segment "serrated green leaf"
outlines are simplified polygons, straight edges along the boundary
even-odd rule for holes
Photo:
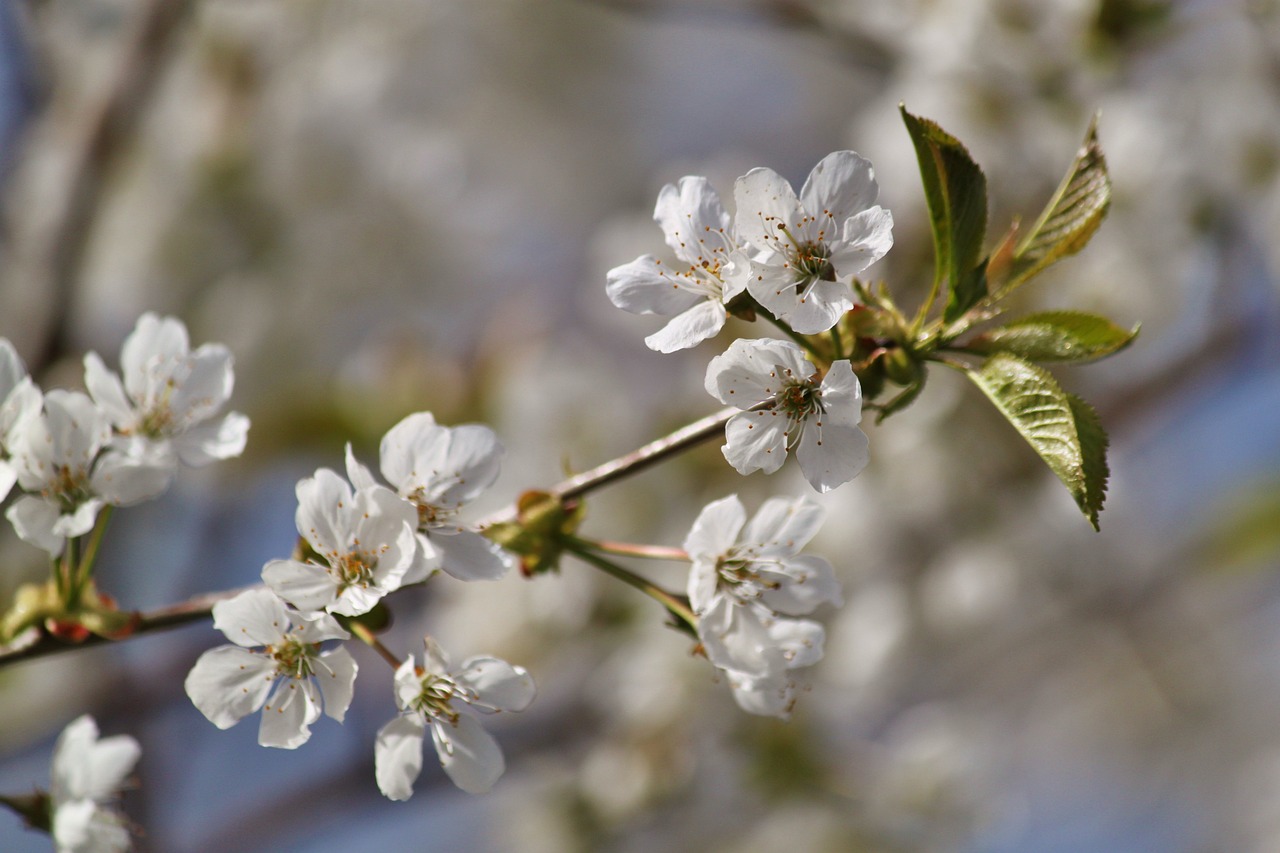
[[[1006,352],[1036,362],[1082,362],[1107,356],[1128,346],[1138,334],[1138,327],[1127,330],[1098,315],[1072,311],[1050,311],[1029,315],[983,333],[968,342],[965,349],[984,354]]]
[[[980,368],[966,371],[970,377],[1048,465],[1069,490],[1079,507],[1094,528],[1098,530],[1098,516],[1103,504],[1108,473],[1106,458],[1107,438],[1094,412],[1087,404],[1064,391],[1047,371],[1016,356],[1000,353],[987,360]]]
[[[1104,156],[1097,137],[1097,114],[1089,126],[1084,142],[1055,194],[1016,250],[1001,291],[1005,294],[1059,260],[1080,251],[1087,243],[1099,226],[1109,207],[1111,195],[1111,186]]]
[[[980,261],[986,228],[987,210],[986,178],[962,144],[933,121],[912,115],[900,104],[900,110],[917,154],[933,232],[936,264],[935,286],[945,278],[948,282],[948,292],[943,321],[951,323],[987,295],[985,272]]]

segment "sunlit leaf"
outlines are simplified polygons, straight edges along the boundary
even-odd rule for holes
[[[1032,361],[1045,362],[1078,362],[1096,359],[1117,352],[1131,343],[1138,333],[1138,327],[1127,330],[1098,315],[1071,311],[1053,311],[1033,314],[982,333],[967,343],[966,349],[981,353],[1007,352]]]

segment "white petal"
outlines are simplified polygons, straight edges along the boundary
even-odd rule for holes
[[[878,189],[871,163],[854,152],[845,150],[833,152],[822,159],[812,170],[800,192],[800,199],[807,212],[818,219],[818,227],[824,230],[829,241],[837,237],[840,228],[847,219],[871,207],[878,197]]]
[[[161,447],[151,451],[144,457],[133,456],[116,450],[110,450],[102,454],[94,468],[91,478],[91,488],[108,503],[117,506],[131,505],[156,497],[166,491],[172,481],[175,471],[172,459]]]
[[[339,584],[337,580],[325,567],[311,563],[303,563],[293,560],[272,560],[265,565],[261,575],[264,582],[274,593],[301,611],[309,613],[323,610],[337,601]]]
[[[725,309],[719,301],[704,300],[671,319],[660,331],[645,338],[646,345],[651,349],[659,352],[668,353],[692,347],[703,341],[714,337],[723,327],[727,318]]]
[[[745,508],[735,494],[709,503],[701,510],[683,544],[683,548],[691,557],[704,559],[712,562],[725,555],[736,542],[746,520]]]
[[[57,805],[53,818],[53,835],[58,853],[126,853],[131,847],[131,840],[123,818],[115,812],[88,799]]]
[[[326,557],[346,553],[350,540],[353,493],[349,484],[330,469],[323,468],[316,471],[315,477],[302,479],[297,485],[296,492],[299,504],[296,514],[296,525],[300,534],[307,539],[315,550]]]
[[[148,311],[140,317],[133,331],[126,339],[122,347],[121,364],[126,386],[134,399],[141,399],[145,389],[148,362],[157,359],[175,360],[185,358],[190,350],[186,328],[181,321],[171,317],[162,318]]]
[[[310,736],[309,726],[320,717],[318,698],[315,694],[316,689],[309,680],[283,679],[272,696],[263,707],[262,717],[259,732],[259,744],[265,747],[294,749],[306,742]]]
[[[817,369],[806,360],[802,350],[791,342],[772,339],[745,340],[739,339],[734,341],[723,354],[712,359],[708,366],[704,384],[707,391],[721,402],[744,409],[773,398],[781,389],[786,381],[808,379]]]
[[[265,655],[258,655],[236,646],[224,645],[208,650],[201,655],[185,679],[185,690],[194,705],[219,729],[229,728],[264,704],[274,679],[275,663]]]
[[[822,420],[824,424],[838,424],[855,427],[861,420],[862,395],[859,381],[848,360],[839,360],[832,364],[820,387],[822,403],[825,410]]]
[[[741,709],[750,713],[788,719],[794,700],[794,686],[786,674],[777,674],[766,677],[756,678],[734,673],[726,673],[733,692],[735,700]]]
[[[676,184],[667,184],[661,190],[655,207],[654,218],[662,229],[668,246],[686,263],[701,264],[704,260],[714,263],[715,256],[724,245],[724,236],[731,228],[731,221],[718,195],[704,176],[685,176]]]
[[[178,455],[185,464],[194,467],[200,467],[215,461],[236,457],[242,454],[246,444],[250,421],[248,417],[237,412],[232,412],[215,421],[194,426],[174,438],[173,442]]]
[[[762,608],[738,604],[727,596],[719,595],[699,619],[698,634],[710,661],[717,666],[756,676],[761,676],[782,669],[785,664],[781,656],[781,650],[775,646],[762,619],[765,614]]]
[[[670,268],[651,255],[644,255],[632,262],[612,269],[608,273],[606,279],[606,293],[615,306],[634,314],[655,314],[667,316],[679,314],[703,299],[701,295],[688,289],[688,284],[680,274],[680,270]]]
[[[351,444],[347,442],[345,455],[347,476],[352,485],[357,491],[379,485],[369,468],[358,461],[355,456]]]
[[[432,469],[420,469],[426,501],[432,506],[440,508],[456,508],[470,502],[498,478],[503,450],[492,428],[477,424],[467,424],[445,429],[443,456]]]
[[[390,429],[383,438],[380,445],[380,465],[383,476],[401,495],[407,495],[423,485],[425,478],[433,468],[435,462],[442,458],[448,435],[444,427],[437,425],[431,412],[419,412],[407,416]]]
[[[412,794],[412,785],[420,774],[423,758],[423,742],[425,727],[418,714],[398,715],[378,731],[375,743],[375,775],[379,789],[388,798],[395,801],[407,800]]]
[[[55,747],[51,771],[56,794],[59,798],[105,800],[117,792],[140,757],[140,746],[134,738],[126,735],[119,735],[98,740],[98,727],[91,716],[85,715],[71,722],[61,734]]]
[[[326,608],[329,612],[345,616],[358,616],[371,611],[388,591],[376,586],[370,586],[350,586],[342,590]]]
[[[893,221],[889,211],[877,206],[857,214],[845,222],[840,242],[832,246],[831,262],[842,280],[859,273],[881,258],[893,247],[892,233]]]
[[[117,375],[106,368],[100,357],[94,352],[89,352],[84,359],[86,388],[93,399],[118,429],[129,429],[137,422],[137,416],[133,404],[127,397],[123,384]]]
[[[831,565],[826,559],[815,555],[800,555],[787,558],[778,563],[755,564],[757,570],[767,584],[761,598],[765,605],[776,612],[792,615],[806,615],[823,603],[842,604],[842,594]]]
[[[786,244],[787,238],[780,229],[784,227],[792,229],[798,228],[804,215],[800,204],[790,184],[773,170],[766,168],[756,168],[736,180],[734,193],[736,208],[735,223],[739,236],[761,250],[772,250],[775,245]]]
[[[402,586],[423,582],[442,566],[442,552],[425,534],[419,533],[416,536],[416,546],[413,559],[402,580]]]
[[[536,696],[536,689],[532,678],[524,668],[512,665],[500,659],[485,656],[472,658],[464,662],[462,669],[455,675],[459,683],[476,691],[480,704],[496,710],[517,712],[526,709]]]
[[[111,435],[111,426],[106,416],[87,395],[79,392],[71,392],[58,389],[46,394],[44,400],[47,426],[52,444],[52,460],[73,470],[88,470],[101,447],[106,444]]]
[[[10,462],[0,459],[0,502],[2,502],[8,495],[16,482],[17,477],[16,470]]]
[[[432,719],[432,735],[441,764],[446,773],[457,786],[466,792],[475,794],[488,792],[501,776],[505,768],[504,760],[500,749],[493,737],[487,733],[478,721],[466,714],[461,714],[455,724]]]
[[[464,530],[451,532],[442,528],[429,531],[430,540],[442,553],[441,568],[454,578],[465,581],[482,580],[496,580],[504,576],[515,563],[515,558],[495,543],[472,531]]]
[[[23,377],[18,383],[16,387],[0,400],[0,451],[6,446],[12,451],[12,446],[17,438],[19,431],[24,429],[31,423],[38,420],[43,407],[43,394],[29,377]]]
[[[774,314],[788,323],[799,334],[817,334],[831,329],[856,304],[849,284],[836,281],[817,281],[810,286],[803,296],[798,288],[765,298],[756,297]]]
[[[694,558],[691,566],[687,589],[691,607],[696,614],[700,614],[707,610],[712,603],[718,589],[719,577],[717,566],[718,556]]]
[[[248,648],[278,644],[290,627],[290,619],[282,601],[268,590],[251,588],[229,599],[215,603],[212,608],[213,625],[235,644]]]
[[[752,554],[762,557],[775,557],[795,555],[810,541],[820,528],[825,514],[821,506],[811,500],[774,497],[766,501],[752,518],[742,535],[743,542],[748,544]]]
[[[10,393],[27,375],[27,371],[20,357],[11,342],[5,338],[0,338],[0,401],[7,397]]]
[[[864,469],[869,460],[868,443],[867,437],[858,427],[826,422],[820,429],[813,421],[806,421],[796,452],[797,459],[805,477],[815,490],[825,493],[849,481]]]
[[[93,528],[98,513],[105,504],[102,500],[94,498],[80,503],[70,514],[61,514],[54,523],[52,532],[56,535],[72,538],[88,532]]]
[[[60,517],[58,507],[42,499],[30,496],[23,496],[6,510],[6,517],[13,525],[16,533],[23,540],[47,552],[53,557],[60,555],[65,543],[65,537],[54,532],[54,527]]]
[[[169,408],[179,423],[184,426],[199,423],[213,416],[232,394],[234,380],[232,355],[223,344],[204,344],[186,359],[187,374],[181,383],[173,391],[169,400]]]
[[[730,419],[726,425],[726,443],[722,449],[722,453],[730,464],[741,474],[749,474],[759,469],[769,475],[780,468],[786,457],[788,420],[777,411],[742,412]]]
[[[322,695],[324,707],[324,713],[341,723],[353,697],[354,683],[358,669],[356,661],[344,647],[339,647],[321,654],[316,661],[314,666],[315,678]]]
[[[422,692],[422,679],[417,673],[413,657],[411,654],[397,669],[394,675],[394,689],[398,709],[407,710]]]
[[[293,635],[301,643],[318,643],[328,640],[348,640],[351,636],[338,622],[334,617],[326,613],[315,613],[311,614],[297,614],[297,623]]]
[[[816,663],[822,658],[825,633],[822,625],[814,621],[805,619],[776,619],[768,628],[770,639],[781,650],[788,669],[810,666]]]

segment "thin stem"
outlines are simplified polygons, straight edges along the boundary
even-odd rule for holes
[[[649,559],[682,562],[690,562],[689,554],[682,549],[673,547],[619,542],[613,541],[578,539],[584,546],[598,552],[622,556]]]
[[[384,646],[370,628],[358,622],[350,622],[347,626],[351,632],[377,652],[394,670],[398,670],[403,662]]]
[[[688,628],[696,633],[697,618],[688,604],[675,594],[668,591],[620,566],[589,551],[590,543],[569,536],[565,541],[567,550],[581,560],[644,593],[660,603],[673,615],[682,621]]]
[[[87,581],[91,578],[94,565],[104,535],[111,518],[114,507],[107,504],[100,513],[93,529],[88,543],[81,558],[77,574],[77,585],[82,588]]]
[[[817,359],[825,361],[824,356],[806,336],[801,335],[793,330],[784,322],[774,317],[766,310],[762,314],[768,322],[769,321],[809,353]]]
[[[837,326],[833,326],[830,332],[833,343],[833,360],[840,360],[846,357],[844,352],[843,345],[839,330],[838,323]]]

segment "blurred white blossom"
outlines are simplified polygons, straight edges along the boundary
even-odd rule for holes
[[[51,779],[52,834],[58,853],[121,853],[132,846],[124,818],[111,807],[126,779],[140,757],[140,746],[133,737],[122,735],[99,739],[97,724],[91,716],[84,715],[71,722],[59,737],[53,754]]]

